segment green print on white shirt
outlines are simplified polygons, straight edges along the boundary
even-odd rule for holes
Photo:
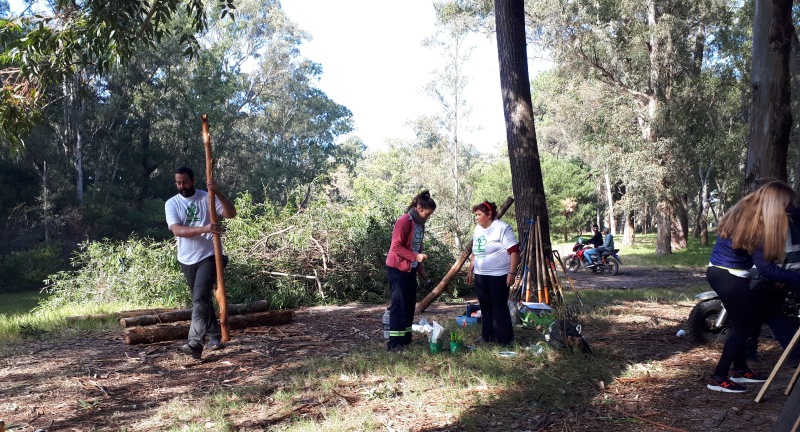
[[[474,253],[479,254],[485,254],[486,251],[485,248],[488,242],[485,236],[480,236],[475,243],[475,247],[473,250]]]
[[[201,221],[199,216],[200,210],[195,204],[192,204],[187,207],[186,212],[187,219],[186,220],[186,225],[189,226],[193,223]]]

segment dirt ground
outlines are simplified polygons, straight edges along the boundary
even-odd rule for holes
[[[366,345],[383,347],[380,318],[384,305],[352,305],[336,307],[318,307],[299,309],[291,325],[232,332],[232,341],[224,350],[204,354],[204,362],[190,362],[176,351],[179,341],[135,346],[123,345],[121,331],[106,331],[89,338],[80,333],[55,341],[51,339],[16,342],[0,348],[0,417],[10,431],[164,430],[169,423],[159,423],[157,408],[176,398],[269,383],[277,373],[289,370],[309,355],[346,356],[350,351]],[[611,309],[608,316],[584,323],[584,334],[594,350],[618,361],[620,372],[631,365],[647,364],[649,373],[597,384],[589,405],[581,412],[563,413],[532,410],[524,413],[524,420],[510,417],[507,407],[486,407],[484,429],[528,431],[716,431],[770,431],[787,397],[782,394],[791,376],[792,369],[782,368],[761,404],[753,401],[760,387],[743,394],[722,394],[705,389],[707,376],[718,358],[719,347],[701,346],[675,334],[685,324],[691,305],[660,304],[653,302],[633,302]],[[625,269],[617,276],[599,276],[583,271],[570,275],[579,289],[663,287],[696,285],[703,292],[703,272],[682,270]],[[460,431],[458,419],[434,421],[429,418],[406,418],[386,426],[386,430],[441,431]],[[762,361],[751,365],[767,374],[780,356],[775,341],[766,340]],[[424,315],[440,319],[449,319],[463,311],[463,306],[436,303]],[[276,412],[275,417],[252,422],[242,418],[237,430],[270,430],[284,418]],[[347,397],[348,403],[359,403],[356,397]],[[323,409],[309,404],[307,411]]]

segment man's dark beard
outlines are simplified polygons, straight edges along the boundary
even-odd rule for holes
[[[188,198],[194,195],[196,190],[194,187],[192,187],[188,189],[180,189],[179,193],[183,196]]]

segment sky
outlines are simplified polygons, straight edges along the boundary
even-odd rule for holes
[[[282,7],[288,17],[314,38],[300,46],[302,56],[322,65],[323,71],[318,87],[336,102],[351,110],[357,130],[353,134],[360,137],[370,150],[385,147],[387,139],[411,139],[414,131],[407,123],[422,115],[432,115],[441,111],[438,103],[424,93],[424,88],[433,78],[432,71],[445,65],[430,48],[421,47],[422,40],[435,34],[435,12],[431,0],[388,1],[384,0],[281,0]],[[494,153],[506,142],[495,38],[475,34],[469,41],[475,45],[468,66],[469,81],[464,95],[472,111],[468,121],[476,131],[459,133],[464,141],[474,145],[481,151]]]

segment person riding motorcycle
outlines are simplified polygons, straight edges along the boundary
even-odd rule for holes
[[[592,255],[596,255],[595,259],[599,259],[602,253],[606,251],[612,252],[615,250],[613,236],[610,232],[608,227],[603,228],[602,233],[604,240],[602,244],[598,247],[593,248],[588,250],[584,253],[587,263],[587,268],[590,268],[596,266],[596,264],[594,264]]]
[[[592,228],[593,234],[592,238],[587,241],[586,244],[590,243],[592,244],[594,248],[600,247],[603,243],[603,237],[601,233],[600,232],[599,227],[597,224],[593,224]]]

